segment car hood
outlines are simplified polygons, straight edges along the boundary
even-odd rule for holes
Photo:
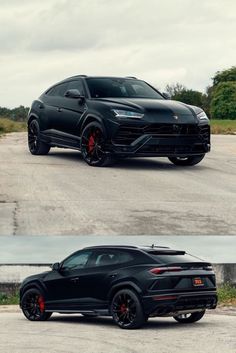
[[[177,122],[182,123],[180,122],[197,123],[198,119],[196,113],[200,112],[203,109],[185,104],[184,103],[172,100],[160,99],[154,99],[132,98],[103,98],[101,99],[95,99],[104,103],[114,109],[134,109],[148,114],[150,118],[153,116],[153,118],[158,116],[158,121],[162,116],[165,122],[171,118],[170,122],[173,122],[175,116],[177,116]]]
[[[112,105],[116,104],[120,105],[124,105],[131,108],[148,111],[157,111],[161,112],[166,111],[173,113],[186,114],[194,114],[199,111],[201,111],[201,109],[178,101],[162,99],[154,99],[134,98],[103,98],[95,100],[105,102]]]

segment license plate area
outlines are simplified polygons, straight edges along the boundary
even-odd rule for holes
[[[193,278],[192,282],[194,284],[192,285],[196,287],[200,287],[204,286],[204,282],[202,278],[198,277],[194,278]]]

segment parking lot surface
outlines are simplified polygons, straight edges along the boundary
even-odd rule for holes
[[[4,312],[4,310],[0,312],[0,353],[21,353],[25,352],[36,353],[43,353],[47,352],[54,353],[76,353],[80,352],[103,353],[107,352],[112,353],[135,353],[143,352],[154,353],[158,352],[165,353],[187,353],[191,352],[198,353],[202,352],[207,353],[236,353],[236,338],[235,334],[236,320],[236,315],[215,314],[209,313],[200,322],[190,325],[181,325],[171,318],[158,318],[150,319],[144,328],[137,330],[123,330],[117,327],[113,322],[111,318],[86,318],[79,315],[63,315],[55,314],[48,322],[31,322],[25,319],[20,312]]]
[[[148,158],[128,159],[121,161],[109,168],[98,168],[90,167],[83,161],[79,152],[70,150],[54,149],[46,156],[33,156],[28,152],[26,133],[11,133],[0,139],[0,235],[149,235],[236,235],[236,136],[212,135],[212,150],[199,165],[192,167],[176,167],[165,158]]]

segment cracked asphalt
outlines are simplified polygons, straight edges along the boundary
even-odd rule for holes
[[[183,325],[179,324],[172,318],[154,318],[149,320],[146,326],[138,330],[123,330],[118,328],[109,317],[91,318],[86,318],[79,315],[64,315],[54,314],[50,320],[46,322],[31,322],[25,319],[19,310],[3,310],[0,310],[0,353],[17,353],[34,352],[43,353],[47,352],[54,353],[80,352],[103,353],[105,352],[116,353],[120,352],[127,353],[145,352],[152,353],[156,352],[169,353],[179,352],[184,353],[189,353],[190,347],[193,352],[198,353],[202,352],[207,353],[220,353],[224,352],[231,353],[236,353],[236,338],[235,333],[236,319],[236,315],[226,315],[222,313],[219,315],[214,311],[207,313],[203,319],[197,323],[188,325]]]
[[[46,156],[33,156],[28,152],[27,145],[26,133],[12,133],[0,138],[0,235],[137,235],[236,235],[236,136],[212,135],[212,151],[198,166],[187,168],[173,166],[166,158],[149,158],[127,159],[120,162],[109,168],[96,168],[90,167],[83,161],[79,152],[70,150],[54,149]]]

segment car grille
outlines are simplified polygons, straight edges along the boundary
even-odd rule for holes
[[[203,141],[201,142],[209,143],[210,137],[210,129],[209,125],[204,125],[200,126],[196,124],[152,124],[140,126],[137,126],[125,124],[120,126],[116,136],[112,139],[115,144],[129,145],[133,142],[138,138],[145,134],[149,134],[155,137],[159,137],[170,136],[168,137],[177,136],[193,136],[198,137]]]

